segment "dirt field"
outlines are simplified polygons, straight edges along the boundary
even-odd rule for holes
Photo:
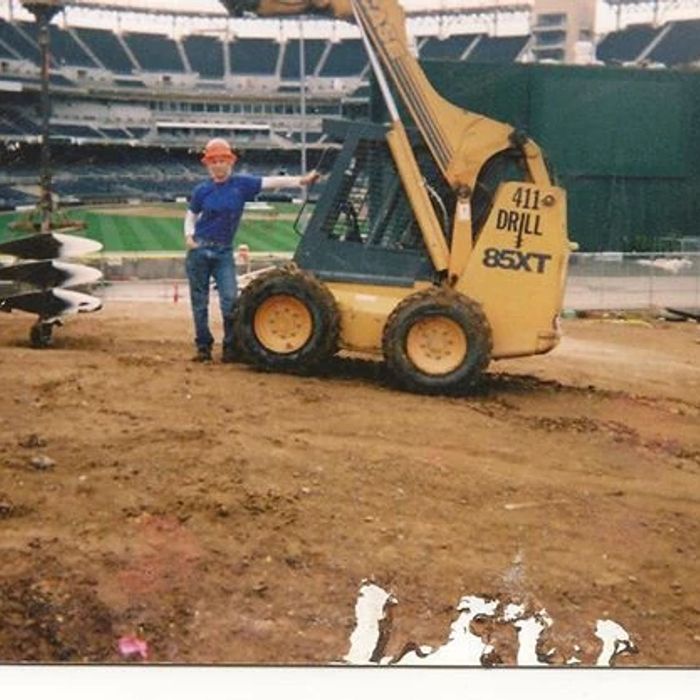
[[[551,356],[494,364],[477,395],[456,398],[422,397],[394,391],[379,365],[339,360],[324,376],[309,378],[263,374],[241,365],[192,365],[188,308],[182,304],[112,304],[97,315],[81,318],[56,332],[56,348],[37,352],[26,347],[30,317],[17,314],[0,317],[0,660],[121,661],[115,645],[122,635],[137,635],[148,643],[150,662],[324,663],[340,660],[348,651],[358,587],[364,578],[377,582],[398,597],[387,654],[396,654],[409,641],[436,646],[445,643],[458,599],[474,593],[547,610],[554,621],[542,644],[559,664],[575,653],[585,664],[594,662],[600,645],[593,635],[596,620],[608,617],[625,626],[640,653],[619,658],[618,665],[697,665],[700,661],[700,519],[700,348],[697,324],[565,321],[566,339]],[[514,664],[513,628],[482,623],[477,631],[494,640],[502,664]]]

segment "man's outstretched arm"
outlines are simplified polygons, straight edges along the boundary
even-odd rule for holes
[[[317,171],[313,170],[303,176],[271,176],[262,178],[262,189],[292,188],[309,186],[313,184],[319,179],[320,175]]]

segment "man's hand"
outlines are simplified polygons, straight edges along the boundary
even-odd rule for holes
[[[302,176],[300,181],[302,186],[307,187],[312,185],[317,182],[320,178],[320,174],[317,170],[313,170],[306,174],[307,175]]]
[[[198,248],[197,244],[192,236],[186,236],[185,241],[187,250],[191,250]]]

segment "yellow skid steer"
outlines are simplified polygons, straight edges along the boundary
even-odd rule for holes
[[[565,192],[554,184],[540,148],[528,137],[510,126],[453,105],[436,93],[409,48],[403,11],[396,0],[222,0],[232,15],[251,12],[263,17],[315,13],[356,22],[391,119],[388,124],[330,121],[323,124],[330,137],[343,142],[323,193],[306,224],[291,266],[258,276],[242,293],[235,311],[235,329],[246,359],[263,368],[298,371],[313,369],[340,349],[380,355],[401,385],[413,391],[446,392],[473,383],[493,359],[545,353],[556,346],[570,246],[567,236]],[[395,95],[416,126],[407,130]]]

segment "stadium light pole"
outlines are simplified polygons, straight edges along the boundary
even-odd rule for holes
[[[305,49],[305,41],[303,25],[303,19],[299,19],[299,50],[300,54],[299,58],[300,68],[300,94],[301,126],[301,167],[302,175],[306,174],[307,166],[307,130],[306,111],[307,107],[306,102],[306,72]],[[303,188],[303,197],[305,201],[308,194],[308,189],[305,185]]]
[[[40,99],[41,125],[40,175],[39,182],[40,192],[41,232],[48,232],[51,228],[51,217],[53,209],[52,195],[51,158],[49,139],[50,132],[51,101],[49,88],[50,66],[50,23],[52,19],[64,7],[57,2],[50,0],[46,2],[35,2],[23,3],[25,8],[34,15],[38,26],[38,43],[41,54],[41,95]]]

